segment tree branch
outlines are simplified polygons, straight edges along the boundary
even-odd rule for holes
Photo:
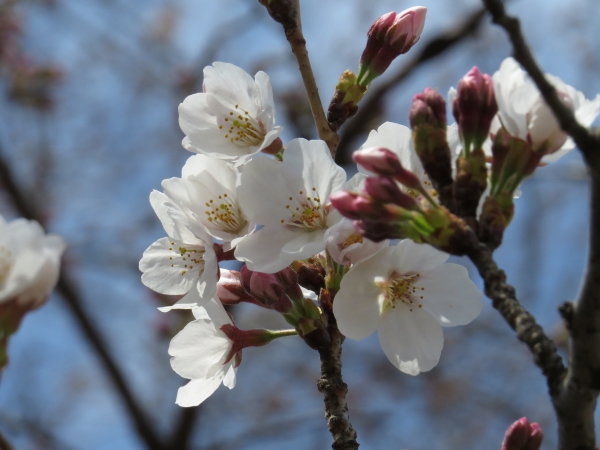
[[[564,450],[595,450],[596,444],[594,414],[600,389],[600,300],[600,138],[598,134],[589,131],[578,123],[572,111],[562,103],[555,89],[546,79],[542,71],[536,62],[524,38],[518,19],[507,15],[502,0],[482,0],[496,23],[506,30],[513,47],[513,55],[532,78],[563,130],[571,136],[581,151],[590,169],[591,181],[591,216],[589,257],[583,285],[578,298],[575,304],[561,307],[561,314],[566,317],[570,338],[569,368],[560,389],[552,397],[557,416],[559,429],[559,449]]]
[[[3,435],[4,434],[0,433],[0,450],[13,450],[13,448]]]
[[[56,288],[63,298],[78,322],[83,333],[99,357],[123,401],[140,437],[150,450],[165,450],[145,414],[135,399],[127,384],[123,375],[112,358],[99,331],[83,309],[79,294],[67,275],[66,270],[63,266]],[[0,156],[0,181],[5,188],[18,212],[25,218],[43,223],[41,215],[27,199],[18,185],[6,161]]]
[[[553,397],[559,393],[561,384],[566,372],[562,359],[558,354],[554,343],[544,332],[540,325],[536,323],[535,319],[517,300],[514,287],[506,283],[506,275],[497,265],[492,255],[492,251],[483,243],[479,243],[470,250],[468,255],[475,265],[484,281],[485,293],[492,301],[494,308],[498,310],[507,322],[517,333],[518,338],[528,346],[534,357],[536,363],[541,369],[546,378],[550,393]]]
[[[302,32],[300,9],[299,0],[276,0],[268,3],[270,3],[267,8],[271,16],[277,21],[283,25],[286,37],[290,45],[298,64],[299,69],[308,97],[313,117],[318,133],[320,139],[326,142],[332,155],[335,156],[336,149],[339,142],[339,138],[336,132],[332,130],[327,119],[319,94],[317,85],[308,55],[305,39]]]
[[[168,449],[175,449],[180,450],[187,449],[192,438],[195,427],[196,420],[200,409],[200,405],[195,407],[191,407],[181,408],[177,424],[172,436]]]
[[[369,89],[367,96],[361,104],[358,112],[345,127],[338,146],[338,158],[344,158],[353,140],[359,135],[364,132],[374,114],[378,111],[387,93],[407,78],[413,71],[426,62],[437,57],[461,42],[477,31],[486,12],[485,8],[481,8],[470,15],[460,24],[430,40],[414,58],[406,64],[392,77],[374,88]]]
[[[354,450],[358,449],[357,435],[348,418],[348,407],[346,401],[346,396],[348,389],[347,384],[343,381],[341,369],[342,365],[341,361],[342,345],[344,338],[339,330],[334,316],[331,311],[323,313],[327,321],[327,327],[330,337],[330,341],[328,346],[319,350],[321,365],[321,377],[317,384],[319,391],[324,394],[325,414],[329,429],[334,441],[331,447],[335,450]]]

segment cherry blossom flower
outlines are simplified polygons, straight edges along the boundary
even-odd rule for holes
[[[326,247],[334,261],[339,264],[348,265],[358,263],[370,257],[383,248],[389,245],[389,240],[384,240],[377,243],[361,236],[355,228],[351,220],[344,218],[327,230],[326,237]]]
[[[153,191],[150,196],[150,202],[162,224],[168,236],[158,240],[146,249],[139,264],[139,269],[143,272],[142,277],[143,284],[157,292],[169,295],[178,295],[187,294],[195,284],[202,299],[210,299],[215,294],[218,270],[217,258],[213,246],[212,240],[200,224],[189,220],[188,215],[166,195],[157,191]],[[185,301],[185,297],[181,301],[171,307],[161,308],[162,312],[174,308],[190,308],[196,303]]]
[[[492,134],[502,126],[513,136],[530,142],[535,150],[541,150],[548,154],[542,160],[548,162],[555,161],[575,147],[574,142],[561,129],[552,112],[546,104],[534,83],[528,75],[513,58],[507,58],[502,63],[499,70],[493,76],[495,94],[499,109],[497,119],[492,124]],[[547,74],[547,79],[555,87],[560,98],[569,108],[573,110],[576,118],[581,125],[590,127],[600,112],[600,94],[593,100],[587,100],[583,94],[565,83],[557,77]]]
[[[236,368],[240,360],[236,358],[230,358],[230,353],[234,343],[220,328],[224,326],[233,324],[229,316],[219,301],[211,298],[208,302],[204,302],[203,306],[192,309],[196,320],[192,321],[172,339],[169,348],[172,369],[181,376],[190,380],[187,384],[178,390],[176,401],[178,405],[185,407],[197,406],[215,392],[218,387],[222,384],[231,389],[235,386],[236,378]],[[193,291],[189,294],[197,297],[195,302],[201,302],[197,292]]]
[[[188,96],[179,107],[179,124],[186,136],[183,141],[183,145],[188,151],[205,154],[214,158],[223,159],[236,164],[241,164],[253,155],[268,148],[278,137],[283,128],[274,126],[275,114],[272,89],[269,77],[262,71],[257,73],[254,79],[242,69],[230,63],[216,62],[204,68],[204,77],[203,92]]]
[[[468,324],[478,316],[481,310],[481,293],[469,278],[467,271],[463,266],[445,263],[449,255],[424,244],[417,244],[409,240],[403,240],[396,246],[383,249],[370,258],[352,267],[342,280],[340,290],[335,298],[333,309],[340,331],[350,339],[361,340],[378,330],[380,345],[391,363],[403,372],[412,375],[431,370],[438,363],[443,345],[442,325],[448,327]]]
[[[208,157],[204,155],[194,155],[188,159],[182,170],[182,178],[173,178],[162,181],[162,186],[166,195],[188,215],[190,222],[200,223],[211,237],[224,242],[223,250],[227,251],[234,247],[242,238],[254,229],[254,225],[250,224],[240,207],[236,193],[236,183],[238,172],[234,167],[224,161]]]
[[[66,245],[63,239],[57,235],[46,235],[42,227],[36,222],[23,219],[18,219],[8,223],[0,215],[0,305],[15,301],[17,307],[24,310],[34,309],[44,302],[57,282],[59,274],[60,259]]]
[[[330,194],[344,189],[346,178],[344,170],[335,164],[324,141],[309,141],[302,139],[295,139],[287,145],[282,162],[263,156],[258,156],[244,166],[239,180],[237,193],[243,210],[252,221],[264,225],[262,229],[248,236],[238,243],[235,252],[236,258],[245,262],[250,270],[271,273],[281,270],[295,260],[307,258],[325,250],[325,234],[328,228],[341,220],[341,215],[331,207],[328,200]]]

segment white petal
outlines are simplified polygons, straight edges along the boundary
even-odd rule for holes
[[[223,385],[229,388],[229,389],[233,389],[235,387],[236,381],[236,373],[237,369],[231,364],[225,375],[224,379],[223,380]]]
[[[423,274],[415,284],[417,291],[424,298],[419,300],[425,310],[431,314],[442,326],[455,326],[468,324],[480,314],[482,306],[482,294],[473,282],[469,279],[468,272],[463,266],[455,264],[445,264]],[[421,286],[425,289],[420,291]]]
[[[389,258],[393,252],[392,248],[382,250],[371,258],[355,265],[349,271],[342,279],[340,289],[334,300],[333,311],[342,334],[352,339],[361,340],[372,334],[378,327],[383,299],[383,290],[374,283],[387,279],[390,271]]]
[[[318,230],[311,232],[291,226],[278,224],[280,225],[267,225],[258,231],[244,238],[236,247],[235,256],[238,260],[245,261],[249,269],[266,273],[273,273],[283,269],[294,260],[310,257],[324,249],[325,245],[324,238],[325,230]]]
[[[184,268],[184,263],[181,255],[171,243],[170,238],[161,238],[146,249],[139,264],[139,269],[143,272],[142,281],[144,285],[160,293],[170,295],[179,295],[187,293],[198,278],[199,274],[199,264],[195,269]]]
[[[442,252],[427,244],[418,244],[409,239],[405,239],[398,244],[394,249],[393,260],[392,264],[394,268],[399,274],[408,275],[426,272],[445,263],[449,257],[449,254]]]
[[[162,312],[168,312],[174,309],[201,309],[197,307],[204,305],[203,304],[208,300],[203,300],[200,296],[197,289],[191,289],[188,293],[173,305],[164,307],[158,307],[157,309]]]
[[[204,303],[203,308],[210,318],[216,328],[220,329],[224,325],[228,324],[232,324],[231,318],[225,310],[223,304],[217,299],[213,298]]]
[[[252,117],[256,116],[260,102],[259,90],[253,78],[241,68],[229,63],[219,62],[214,62],[212,66],[208,66],[204,68],[204,84],[206,92],[213,95],[229,107],[233,108],[238,105],[249,113]]]
[[[224,375],[222,372],[218,372],[213,378],[205,379],[196,379],[192,380],[187,384],[179,389],[177,395],[176,404],[183,407],[190,407],[197,406],[200,404],[213,394],[220,385]]]
[[[307,193],[312,197],[317,193],[323,206],[331,193],[343,190],[346,182],[346,175],[344,170],[334,162],[326,143],[319,140],[310,141],[303,139],[295,139],[287,144],[283,159],[283,177],[290,194],[295,197],[305,198]]]
[[[265,72],[260,71],[255,74],[255,81],[258,88],[261,102],[261,107],[257,117],[264,125],[267,131],[271,131],[274,125],[275,119],[275,110],[272,87],[269,77]]]
[[[231,347],[232,343],[220,329],[216,328],[215,323],[209,320],[198,319],[187,324],[171,341],[169,348],[169,355],[171,355],[171,365],[174,371],[184,378],[193,379],[212,377],[218,370],[222,369],[224,361]]]
[[[262,155],[258,156],[243,166],[238,182],[237,195],[244,213],[254,222],[265,225],[280,224],[282,219],[286,220],[291,216],[285,206],[290,201],[282,171],[282,163]]]
[[[395,308],[388,310],[386,315],[382,318],[379,328],[379,338],[382,349],[392,364],[401,371],[410,375],[417,375],[421,372],[429,371],[436,366],[439,360],[443,346],[443,335],[441,326],[429,313],[418,308],[414,308],[411,312],[408,307],[401,303],[397,303]]]

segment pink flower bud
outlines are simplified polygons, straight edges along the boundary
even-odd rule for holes
[[[240,272],[228,270],[221,268],[219,282],[218,280],[216,294],[220,301],[225,305],[231,305],[239,303],[248,297],[248,295],[242,285]]]
[[[390,150],[382,147],[372,147],[355,151],[352,159],[358,164],[359,164],[367,170],[381,176],[393,176],[402,169],[398,156]]]
[[[289,266],[284,269],[274,274],[280,283],[286,288],[293,286],[298,284],[298,274]]]
[[[398,55],[408,52],[413,45],[419,40],[424,27],[427,8],[418,6],[412,7],[403,11],[397,15],[393,24],[388,30],[385,36],[385,41],[398,52]]]
[[[370,177],[365,180],[365,189],[368,194],[375,199],[383,203],[392,203],[407,209],[415,209],[417,206],[415,199],[405,193],[401,192],[396,182],[390,178],[386,177]]]
[[[355,210],[354,205],[355,200],[360,196],[355,193],[347,191],[344,191],[336,193],[330,195],[329,199],[332,205],[345,217],[352,219],[360,219],[361,215]]]
[[[505,436],[501,450],[538,450],[540,449],[543,437],[543,432],[537,423],[530,424],[525,416],[510,425],[505,434]]]
[[[438,92],[431,88],[426,88],[423,93],[414,95],[409,115],[409,119],[412,129],[422,124],[428,124],[435,128],[446,128],[447,123],[446,110],[446,103],[444,99]]]
[[[268,307],[277,302],[283,297],[285,296],[285,289],[279,282],[275,274],[267,274],[259,272],[254,272],[243,266],[241,270],[241,280],[246,291],[260,303]]]
[[[419,39],[423,30],[427,9],[423,7],[412,7],[398,14],[391,12],[377,19],[368,32],[367,44],[361,57],[357,79],[359,84],[365,87],[369,85],[373,79],[382,74],[396,57],[407,52]]]
[[[392,11],[382,16],[375,21],[367,33],[367,43],[360,60],[361,64],[370,62],[376,55],[383,45],[385,36],[387,31],[393,24],[396,18],[396,13]]]
[[[488,135],[491,123],[498,110],[498,108],[495,98],[492,78],[487,74],[482,74],[477,67],[474,67],[460,80],[457,91],[457,96],[453,104],[453,113],[459,127],[459,132],[464,143],[465,147],[481,148]]]

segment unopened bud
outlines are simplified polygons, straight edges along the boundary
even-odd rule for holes
[[[259,272],[254,272],[243,266],[241,270],[241,280],[244,287],[249,294],[260,303],[268,307],[278,302],[281,298],[285,296],[285,289],[274,274],[267,274]]]
[[[291,0],[259,0],[259,3],[266,7],[269,14],[275,21],[281,24],[286,31],[294,29],[298,26],[297,19],[297,12],[294,8],[294,2]]]
[[[355,162],[374,174],[384,176],[388,176],[392,177],[402,170],[402,167],[397,154],[386,148],[382,147],[372,147],[368,148],[362,149],[353,153],[352,157]]]
[[[537,423],[530,424],[527,418],[523,417],[514,423],[507,429],[501,450],[539,450],[543,439],[543,431]]]
[[[331,195],[329,199],[332,205],[345,217],[355,220],[365,218],[377,218],[381,216],[382,210],[382,205],[378,202],[372,199],[366,198],[355,193],[343,191]]]
[[[391,203],[410,210],[418,209],[417,203],[415,199],[409,195],[402,192],[399,188],[397,184],[393,179],[386,177],[368,177],[365,181],[365,190],[371,197],[380,202],[385,203]]]
[[[283,287],[287,288],[298,284],[298,275],[292,268],[288,266],[282,270],[273,274],[281,284]]]
[[[296,261],[291,265],[298,274],[298,281],[301,286],[318,294],[324,286],[326,272],[324,267],[319,262],[312,259],[307,262]]]
[[[435,189],[439,194],[442,203],[449,205],[453,203],[452,194],[452,163],[451,152],[447,141],[446,128],[447,123],[446,114],[446,104],[444,98],[435,90],[428,88],[422,93],[414,96],[409,116],[412,129],[412,135],[415,150]]]
[[[216,294],[220,301],[225,305],[234,305],[246,301],[253,302],[254,299],[247,293],[241,282],[241,276],[240,272],[221,268],[219,282],[218,280]]]
[[[358,79],[358,83],[366,87],[371,83],[373,79],[382,74],[396,57],[409,51],[420,38],[424,26],[427,9],[423,7],[413,7],[396,14],[392,12],[379,18],[372,26],[368,33],[368,41],[360,61]]]
[[[409,114],[409,119],[411,127],[413,128],[422,124],[428,124],[435,128],[441,128],[446,129],[447,124],[446,107],[446,103],[443,97],[435,90],[431,88],[427,88],[420,94],[416,94],[413,98],[411,108]]]
[[[454,116],[457,122],[465,151],[467,155],[471,148],[481,148],[489,133],[491,123],[498,110],[498,108],[495,98],[492,78],[487,74],[482,74],[477,67],[473,67],[460,81],[458,86],[456,98],[452,106]]]

